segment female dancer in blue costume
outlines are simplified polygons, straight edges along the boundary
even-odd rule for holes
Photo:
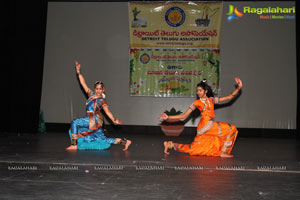
[[[83,76],[80,71],[81,65],[75,60],[77,74],[81,85],[86,93],[88,94],[87,107],[86,105],[87,116],[79,118],[73,120],[71,124],[71,130],[70,128],[69,133],[71,140],[71,145],[65,150],[90,149],[96,149],[100,150],[109,148],[113,144],[121,144],[125,146],[124,151],[126,151],[132,142],[129,140],[118,138],[107,138],[104,134],[102,127],[103,121],[103,117],[100,111],[102,109],[104,110],[107,116],[111,119],[113,123],[117,125],[122,123],[119,119],[115,118],[109,109],[106,102],[104,98],[104,92],[105,90],[104,85],[101,81],[97,81],[94,85],[94,92],[88,87]]]

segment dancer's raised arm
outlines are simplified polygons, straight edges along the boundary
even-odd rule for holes
[[[231,100],[233,98],[235,97],[233,96],[236,96],[242,87],[242,80],[241,82],[240,78],[236,77],[235,80],[238,86],[232,93],[227,96],[223,97],[221,97],[219,98],[219,102]]]
[[[78,78],[80,82],[80,83],[84,90],[89,96],[90,94],[91,92],[92,94],[92,90],[88,87],[84,78],[82,74],[81,73],[81,65],[77,62],[79,61],[75,61],[77,76],[78,74]]]

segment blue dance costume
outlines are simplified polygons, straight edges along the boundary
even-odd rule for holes
[[[87,101],[86,108],[87,116],[79,118],[74,119],[71,124],[71,128],[69,130],[69,134],[71,141],[77,140],[77,149],[95,149],[100,150],[109,148],[116,140],[116,138],[107,138],[104,134],[102,127],[103,121],[103,117],[100,111],[103,107],[103,106],[107,104],[104,98],[95,97],[93,92],[89,97]]]

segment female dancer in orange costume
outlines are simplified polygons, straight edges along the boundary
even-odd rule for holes
[[[230,155],[232,149],[238,133],[237,129],[234,125],[223,122],[217,122],[214,120],[215,116],[214,109],[214,104],[217,103],[230,100],[236,95],[242,87],[242,81],[238,78],[234,78],[238,86],[231,94],[225,97],[214,97],[211,89],[208,85],[206,80],[201,81],[197,86],[197,95],[200,99],[195,100],[186,112],[182,114],[173,116],[169,116],[164,113],[160,115],[159,119],[184,119],[191,114],[191,112],[197,108],[201,111],[201,119],[198,125],[197,130],[197,135],[194,140],[191,144],[182,144],[174,143],[171,141],[164,141],[164,153],[169,155],[168,149],[173,149],[177,151],[182,152],[188,153],[191,155],[203,155],[212,156],[229,157],[233,157],[233,155]]]

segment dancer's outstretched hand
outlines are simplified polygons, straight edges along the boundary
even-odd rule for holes
[[[164,119],[164,120],[168,119],[168,115],[165,113],[160,114],[160,117],[157,119]]]
[[[235,77],[235,80],[238,86],[238,88],[242,88],[242,84],[243,86],[241,79],[237,77]]]
[[[114,123],[119,125],[122,124],[123,124],[123,122],[117,118],[118,119],[115,119]]]
[[[77,62],[79,61],[75,61],[76,69],[77,73],[80,73],[81,65]]]

